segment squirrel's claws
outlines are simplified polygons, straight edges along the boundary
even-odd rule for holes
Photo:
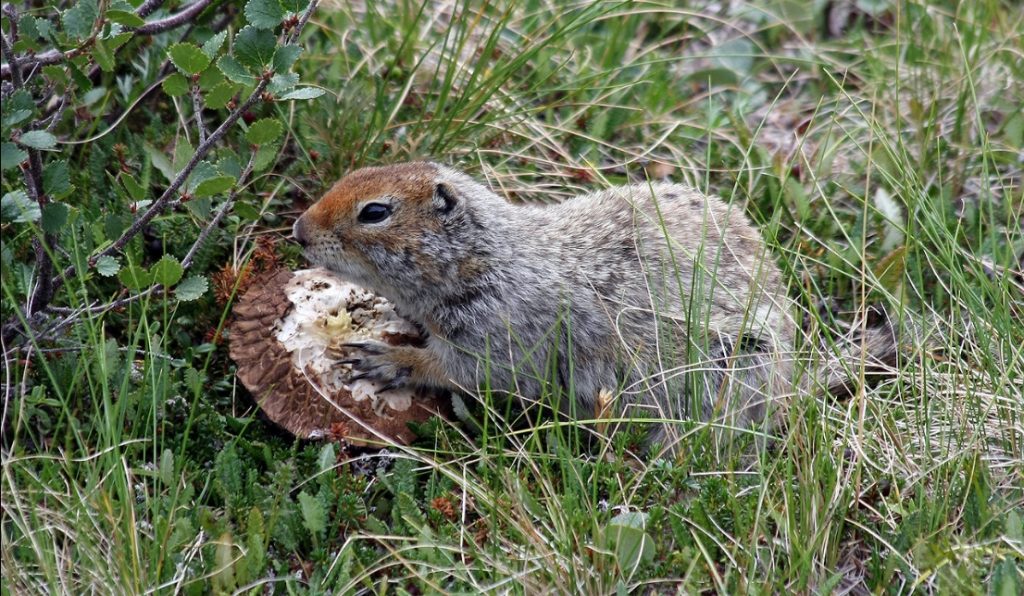
[[[365,352],[365,353],[377,355],[387,352],[392,347],[387,344],[381,342],[369,341],[355,341],[342,343],[340,347],[358,350]]]
[[[376,382],[381,385],[378,391],[392,390],[404,386],[410,375],[408,368],[395,361],[396,348],[385,343],[370,341],[357,341],[342,344],[334,351],[340,358],[335,362],[340,365],[350,365],[354,368],[348,379],[351,382],[366,380]]]

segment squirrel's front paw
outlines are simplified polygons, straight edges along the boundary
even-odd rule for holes
[[[372,341],[360,341],[341,344],[334,352],[340,357],[338,364],[350,364],[353,368],[353,373],[349,380],[355,381],[364,379],[382,384],[379,391],[385,391],[404,386],[409,379],[412,368],[402,359],[403,347],[390,345],[382,342]]]

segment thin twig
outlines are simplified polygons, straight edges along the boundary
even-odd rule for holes
[[[164,4],[165,0],[146,0],[135,11],[138,16],[144,18],[148,16]]]
[[[212,230],[217,227],[222,219],[230,212],[237,197],[238,192],[245,184],[253,169],[257,152],[252,151],[248,162],[240,176],[235,189],[233,189],[224,203],[212,219],[203,229],[182,261],[183,268],[187,269],[191,266],[195,256],[205,243]]]
[[[151,35],[167,31],[174,28],[184,25],[190,22],[211,4],[211,0],[198,0],[175,14],[159,20],[153,21],[134,29],[135,34]]]
[[[194,115],[198,132],[199,143],[205,142],[207,135],[206,128],[202,118],[202,99],[199,86],[197,82],[192,84],[190,95],[192,99]]]

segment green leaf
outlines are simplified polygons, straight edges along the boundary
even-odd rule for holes
[[[314,99],[324,95],[325,91],[320,88],[306,86],[295,89],[277,98],[277,99],[282,101],[289,100],[305,100]]]
[[[0,201],[0,221],[19,223],[24,223],[36,221],[41,218],[41,211],[39,205],[34,201],[32,201],[24,191],[14,191],[4,195]]]
[[[173,73],[163,81],[162,86],[163,89],[168,96],[175,97],[185,95],[189,90],[189,82],[181,73]]]
[[[302,52],[302,48],[294,44],[281,46],[276,49],[272,65],[273,70],[278,73],[283,73],[289,70]]]
[[[92,54],[96,62],[104,72],[112,72],[115,66],[114,53],[114,49],[108,46],[106,42],[102,39],[97,38],[94,42]]]
[[[259,220],[261,216],[261,212],[250,204],[240,201],[239,201],[234,204],[234,213],[243,219],[250,221],[255,221]]]
[[[173,181],[176,173],[172,163],[163,152],[157,149],[148,143],[144,143],[143,148],[149,156],[154,167],[164,175],[168,182]]]
[[[186,183],[186,191],[191,194],[194,194],[198,186],[204,181],[220,175],[219,170],[211,162],[203,160],[199,162],[192,171]]]
[[[298,496],[304,527],[315,537],[322,535],[326,530],[326,513],[320,500],[302,490]]]
[[[59,202],[49,202],[42,208],[40,224],[44,231],[51,234],[58,233],[67,224],[69,209],[67,205]]]
[[[108,20],[129,27],[139,27],[145,25],[145,20],[133,12],[126,10],[110,9],[105,13]]]
[[[298,13],[304,11],[309,4],[309,0],[280,0],[280,3],[284,10],[294,13]]]
[[[181,265],[177,259],[170,255],[165,254],[160,260],[151,267],[150,271],[153,281],[167,287],[172,286],[180,280],[184,271]]]
[[[235,178],[232,176],[223,176],[223,175],[204,180],[196,186],[193,194],[197,198],[207,197],[222,193],[230,189],[235,184]]]
[[[242,65],[261,71],[272,62],[276,46],[276,38],[272,32],[252,26],[247,26],[240,31],[236,37],[234,46],[235,56]]]
[[[19,35],[23,40],[27,39],[33,41],[37,40],[42,37],[37,24],[37,19],[29,15],[25,14],[20,17],[18,24]]]
[[[727,69],[742,78],[750,75],[754,62],[754,57],[757,51],[752,42],[744,38],[738,37],[712,47],[709,52],[712,62],[723,68]]]
[[[273,95],[281,94],[296,86],[299,81],[299,77],[298,73],[290,72],[292,73],[277,74],[273,75],[270,82],[267,87],[267,92]]]
[[[44,168],[43,175],[43,188],[45,193],[52,198],[61,198],[65,196],[73,190],[70,180],[68,162],[63,160],[49,162]]]
[[[165,486],[170,486],[173,484],[174,476],[174,455],[172,449],[165,449],[162,453],[159,468],[158,466],[159,476]]]
[[[79,0],[74,6],[65,11],[62,15],[62,24],[65,32],[71,37],[77,39],[83,39],[87,37],[91,34],[95,20],[98,16],[98,10],[96,0]]]
[[[203,43],[202,48],[203,53],[212,61],[216,56],[226,39],[227,31],[223,31],[210,37],[207,41]]]
[[[91,89],[84,94],[82,99],[83,105],[88,107],[93,105],[105,96],[107,92],[106,88],[99,86]]]
[[[18,141],[22,145],[41,150],[49,150],[56,146],[57,141],[56,137],[48,132],[40,130],[33,130],[22,134]]]
[[[333,443],[328,442],[321,449],[318,458],[318,469],[320,473],[324,474],[333,469],[337,462],[337,460]]]
[[[2,126],[6,129],[27,119],[32,115],[32,109],[19,109],[17,110],[13,110],[3,117]]]
[[[605,531],[605,539],[611,543],[607,545],[613,548],[620,569],[628,575],[633,574],[640,564],[652,560],[655,554],[653,539],[645,532],[646,514],[639,512],[624,512],[610,520]]]
[[[259,28],[268,29],[272,29],[280,24],[284,16],[284,12],[281,6],[277,0],[249,0],[246,4],[244,10],[247,21],[252,25]]]
[[[251,125],[246,133],[246,139],[251,143],[255,145],[260,145],[272,142],[278,138],[283,133],[283,127],[280,121],[274,118],[265,118],[255,122]]]
[[[253,74],[232,56],[222,56],[217,63],[218,69],[230,80],[234,82],[247,85],[254,84],[258,78]]]
[[[212,59],[204,53],[200,48],[190,43],[177,43],[169,48],[168,53],[173,63],[183,74],[190,75],[198,74],[208,67]]]
[[[208,286],[208,282],[206,278],[202,276],[190,276],[179,283],[174,291],[177,298],[182,301],[193,301],[199,299],[207,292]]]
[[[28,158],[27,152],[23,150],[13,143],[5,142],[0,145],[0,169],[7,170],[16,167]]]
[[[254,171],[261,171],[272,164],[278,153],[278,148],[275,143],[272,143],[259,146],[255,159],[253,161],[253,167]]]
[[[105,255],[98,258],[96,262],[96,269],[99,274],[104,277],[110,277],[118,273],[121,267],[120,262],[115,258],[109,255]]]
[[[227,103],[231,100],[238,88],[238,84],[228,81],[224,81],[213,87],[206,95],[205,100],[206,107],[212,109],[217,109],[225,107]]]
[[[132,176],[124,172],[121,176],[121,180],[125,188],[133,200],[140,201],[144,199],[147,193],[145,188]]]
[[[151,273],[136,265],[130,265],[129,267],[121,269],[117,275],[122,284],[129,289],[134,290],[140,290],[151,285],[153,281]]]

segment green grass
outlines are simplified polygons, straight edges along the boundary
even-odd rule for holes
[[[748,213],[765,233],[801,307],[808,347],[819,354],[878,306],[903,330],[904,357],[883,381],[841,402],[807,394],[793,401],[770,447],[758,452],[718,449],[709,428],[685,421],[686,441],[676,460],[643,461],[629,452],[635,433],[595,441],[579,428],[514,410],[487,395],[466,401],[476,424],[436,422],[423,426],[416,446],[358,455],[339,444],[293,441],[260,419],[214,332],[226,323],[230,307],[210,294],[193,303],[153,294],[116,311],[84,313],[58,332],[40,334],[4,364],[2,592],[231,592],[260,593],[575,592],[1019,593],[1024,587],[1024,115],[1024,11],[1017,2],[693,2],[684,11],[662,3],[557,3],[525,0],[440,5],[396,1],[321,5],[306,30],[298,71],[328,94],[313,102],[264,105],[257,116],[279,116],[287,125],[281,150],[240,194],[241,209],[201,252],[195,270],[206,275],[250,260],[261,237],[282,237],[301,208],[352,167],[427,157],[459,165],[514,200],[554,200],[602,186],[665,176],[720,195]],[[174,103],[157,98],[86,149],[68,150],[83,226],[68,228],[62,265],[87,258],[99,228],[125,225],[126,209],[106,186],[122,143],[139,178],[161,188],[142,139],[156,145],[193,131]],[[28,292],[31,229],[3,223],[3,319]],[[160,217],[151,234],[180,259],[204,218],[186,210]],[[95,277],[69,280],[56,304],[71,309],[119,297],[120,283]],[[114,71],[148,85],[166,40],[160,39]],[[863,5],[840,26],[826,24],[826,5]],[[278,243],[277,258],[298,266],[296,249]],[[3,192],[13,189],[18,170],[6,170]],[[127,259],[151,259],[139,241]],[[115,73],[102,73],[106,87],[117,89]]]

